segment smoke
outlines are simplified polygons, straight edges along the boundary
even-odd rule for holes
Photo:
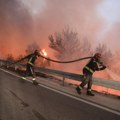
[[[77,1],[71,0],[65,0],[67,1],[62,0],[59,2],[56,0],[48,1],[50,0],[34,0],[34,2],[31,0],[20,0],[22,1],[16,0],[1,0],[0,3],[0,25],[1,27],[0,32],[1,32],[0,36],[0,40],[1,44],[0,45],[1,53],[7,54],[11,52],[13,55],[17,56],[17,53],[23,53],[23,52],[28,44],[35,42],[34,41],[38,43],[39,45],[48,49],[48,36],[52,33],[59,31],[64,28],[64,26],[68,25],[72,28],[77,30],[80,34],[80,36],[86,37],[87,36],[88,37],[90,41],[92,41],[96,38],[96,34],[99,30],[101,26],[101,23],[96,13],[96,8],[99,2],[98,2],[94,0],[91,1],[87,0],[86,1],[82,0],[75,0]],[[99,20],[99,24],[97,23]]]
[[[98,13],[102,20],[104,25],[103,24],[103,28],[98,35],[97,42],[101,42],[107,44],[110,49],[115,52],[117,50],[119,50],[119,43],[120,33],[119,35],[120,31],[120,1],[116,0],[102,0],[104,1],[100,3],[97,9],[98,11]]]
[[[22,1],[16,0],[1,0],[0,3],[0,27],[1,25],[0,33],[1,31],[0,37],[0,41],[1,43],[0,48],[2,53],[7,54],[10,52],[16,55],[16,51],[23,52],[26,46],[31,43],[36,42],[41,46],[42,46],[48,49],[48,37],[49,35],[62,30],[66,25],[68,25],[79,33],[81,38],[86,37],[87,37],[89,41],[94,42],[93,47],[97,43],[101,41],[105,43],[110,43],[109,45],[110,49],[114,44],[114,49],[119,48],[118,44],[116,43],[118,42],[120,27],[119,18],[120,20],[119,13],[119,9],[118,11],[120,4],[117,2],[112,1],[114,0],[101,0],[103,1],[99,0],[98,1],[94,0],[88,1],[90,0],[83,1],[85,0],[61,0],[60,2],[57,0],[51,0],[53,1],[47,0],[20,0]]]
[[[60,31],[67,25],[68,25],[79,33],[81,37],[88,37],[89,41],[93,41],[96,39],[96,35],[97,33],[101,28],[101,24],[102,24],[98,16],[97,18],[96,8],[99,2],[97,2],[94,0],[91,1],[87,0],[86,1],[82,0],[75,0],[77,1],[71,0],[62,0],[59,2],[56,0],[48,1],[50,0],[44,0],[45,2],[45,6],[43,11],[41,12],[40,13],[39,17],[37,13],[36,18],[36,25],[37,23],[36,32],[35,31],[37,37],[38,35],[38,34],[45,40],[47,40],[49,34],[54,34],[52,33]],[[99,21],[99,25],[98,23]],[[39,39],[38,37],[37,39]]]
[[[104,26],[106,22],[100,14],[101,13],[97,11],[97,8],[105,1],[103,0],[75,0],[60,0],[62,1],[54,0],[50,1],[50,0],[17,0],[0,0],[0,27],[1,25],[0,32],[0,49],[1,57],[5,56],[10,53],[14,55],[15,57],[25,53],[26,48],[31,44],[35,42],[36,43],[37,43],[40,48],[45,48],[48,53],[48,57],[49,55],[52,59],[54,56],[53,57],[53,52],[48,46],[49,42],[48,37],[50,34],[54,34],[56,32],[62,31],[64,27],[68,25],[74,31],[78,31],[80,40],[84,40],[85,37],[86,39],[92,43],[92,47],[96,45],[97,39],[99,37],[101,37],[100,34],[105,29]],[[110,42],[109,47],[113,45],[115,50],[115,45],[119,47],[117,43],[118,42],[119,34],[119,23],[115,23],[117,24],[113,24],[112,28],[110,27],[112,29],[107,30],[107,33],[103,34],[105,36],[101,39],[105,43]],[[117,42],[113,42],[114,39]]]
[[[120,65],[119,59],[120,61],[120,56],[119,52],[120,48],[119,46],[120,40],[119,41],[120,35],[120,6],[120,1],[116,0],[105,0],[99,4],[98,9],[99,16],[101,17],[104,24],[103,28],[99,34],[98,33],[98,37],[96,41],[96,42],[100,42],[106,44],[109,48],[113,54],[113,56],[109,56],[109,59],[113,58],[112,59],[112,61],[109,61],[109,64],[110,68],[112,71],[107,70],[108,74],[110,75],[112,79],[120,80],[119,78],[120,74],[119,63]]]
[[[117,52],[115,51],[120,50],[119,44],[120,42],[119,37],[120,39],[120,33],[119,35],[120,31],[120,22],[118,22],[114,24],[104,37],[104,39],[103,39],[105,44],[108,44],[109,42],[109,47],[113,52]]]
[[[15,57],[17,53],[22,52],[23,52],[23,48],[25,48],[26,44],[31,41],[33,40],[32,31],[32,26],[33,22],[31,16],[28,11],[25,7],[23,7],[25,6],[16,0],[0,0],[0,34],[0,48],[1,54],[5,56],[6,54],[11,53],[12,53]]]

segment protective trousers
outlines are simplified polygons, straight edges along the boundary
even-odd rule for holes
[[[33,65],[32,65],[28,63],[27,62],[26,71],[25,77],[29,76],[33,76],[31,77],[35,78],[35,74]]]
[[[81,90],[83,87],[84,89],[84,87],[87,83],[87,90],[91,90],[92,84],[92,74],[89,73],[89,72],[85,72],[87,73],[84,73],[83,79],[81,84],[80,85]]]

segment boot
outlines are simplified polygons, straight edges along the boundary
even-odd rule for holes
[[[78,94],[81,94],[81,89],[78,87],[76,87],[76,90]]]
[[[95,96],[96,95],[91,92],[91,91],[87,91],[87,95],[91,96]]]
[[[33,80],[33,84],[36,85],[40,84],[35,80]]]

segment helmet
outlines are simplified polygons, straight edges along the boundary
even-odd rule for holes
[[[101,58],[101,53],[95,53],[94,57],[97,58]]]
[[[36,50],[35,49],[34,54],[39,56],[40,54],[38,50]]]

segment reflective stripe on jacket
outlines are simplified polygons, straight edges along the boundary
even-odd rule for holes
[[[85,68],[93,74],[95,72],[93,70],[86,66],[83,68]]]

